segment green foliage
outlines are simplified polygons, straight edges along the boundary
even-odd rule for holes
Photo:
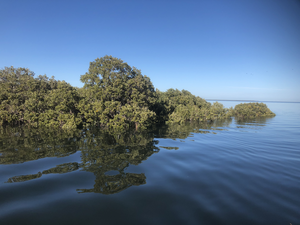
[[[24,119],[23,117],[25,109],[24,104],[27,99],[27,96],[33,91],[35,87],[34,85],[35,81],[33,77],[34,73],[28,69],[24,68],[5,67],[3,70],[0,70],[0,125],[7,123],[15,124],[23,121]]]
[[[222,120],[234,116],[239,119],[271,116],[275,115],[262,103],[254,103],[240,104],[233,108],[226,109],[221,103],[216,102],[212,104],[196,96],[185,90],[170,89],[165,92],[155,90],[149,78],[141,73],[141,71],[117,58],[110,56],[105,56],[90,63],[89,71],[81,76],[80,80],[84,83],[84,87],[79,89],[73,87],[64,81],[57,81],[53,77],[49,79],[46,75],[35,77],[33,72],[26,68],[6,67],[0,71],[0,125],[19,125],[23,124],[34,127],[61,128],[67,130],[75,129],[80,126],[98,126],[121,133],[131,128],[144,129],[155,123],[171,123],[200,122]]]
[[[7,124],[26,124],[35,127],[39,126],[52,127],[60,127],[64,129],[71,129],[76,128],[80,121],[77,117],[77,105],[79,101],[79,95],[76,89],[64,81],[57,81],[52,77],[50,80],[46,75],[34,78],[34,73],[28,69],[22,68],[5,67],[3,70],[0,70],[0,125]]]
[[[165,92],[157,91],[158,99],[156,106],[156,112],[159,116],[159,121],[182,122],[188,120],[192,120],[196,117],[200,110],[204,111],[210,107],[210,103],[207,102],[203,99],[199,97],[194,96],[189,92],[185,90],[180,91],[176,89],[169,89]],[[189,114],[188,110],[192,110],[192,114]]]
[[[189,92],[185,90],[180,91],[178,90],[170,89],[166,92],[158,92],[158,101],[157,108],[158,114],[161,118],[160,119],[169,123],[183,123],[187,121],[196,121],[200,122],[226,118],[230,116],[229,110],[224,108],[222,104],[217,102],[211,104],[203,99],[199,97],[193,95]]]
[[[266,104],[262,103],[242,103],[237,105],[236,105],[233,111],[233,115],[238,119],[250,118],[263,117],[271,117],[276,115],[268,108]]]
[[[84,118],[85,122],[120,131],[131,127],[144,128],[150,123],[155,114],[150,108],[153,106],[156,100],[154,88],[150,80],[147,76],[142,75],[140,70],[136,69],[135,67],[131,67],[120,59],[109,56],[105,56],[90,63],[89,71],[84,75],[81,76],[81,80],[84,84],[83,90],[81,90],[82,97],[84,96],[79,104],[79,108],[82,118]]]

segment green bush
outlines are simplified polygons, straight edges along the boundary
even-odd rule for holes
[[[83,97],[79,104],[78,108],[85,124],[100,125],[98,126],[122,131],[131,127],[140,128],[144,128],[153,121],[155,114],[150,108],[156,103],[156,97],[154,88],[150,80],[147,76],[142,75],[140,70],[136,69],[135,67],[131,67],[120,59],[109,56],[105,56],[90,63],[89,71],[85,74],[81,76],[81,80],[84,84],[81,94]]]
[[[77,90],[69,84],[64,81],[56,81],[53,76],[50,80],[46,75],[34,78],[34,73],[28,69],[24,68],[5,67],[3,70],[0,70],[0,125],[11,124],[11,125],[24,124],[35,127],[41,126],[50,127],[59,127],[65,129],[75,128],[80,124],[80,120],[77,117],[78,112],[77,107],[79,100],[79,94]]]
[[[236,105],[233,111],[233,115],[238,119],[250,118],[263,117],[270,117],[275,116],[275,113],[274,113],[268,108],[266,104],[262,103],[243,103]]]
[[[26,68],[6,67],[0,71],[0,125],[19,125],[23,124],[34,127],[61,128],[65,130],[70,130],[84,126],[96,126],[115,131],[122,132],[131,128],[144,129],[155,123],[167,123],[202,122],[220,120],[234,116],[238,119],[274,116],[276,115],[262,103],[244,103],[228,109],[218,102],[212,104],[186,90],[169,89],[165,92],[156,90],[148,77],[141,74],[141,71],[117,58],[110,56],[105,56],[90,63],[89,71],[79,78],[84,84],[84,88],[76,88],[63,81],[56,81],[53,76],[50,80],[46,75],[35,77],[35,73]]]

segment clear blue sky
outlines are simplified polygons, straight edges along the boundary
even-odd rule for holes
[[[207,99],[275,100],[286,101],[300,101],[300,0],[183,0],[179,1],[175,0],[112,0],[108,1],[74,0],[0,0],[0,69],[6,66],[27,67],[38,75],[54,76],[59,80],[64,80],[77,87],[81,87],[80,76],[88,71],[89,62],[106,55],[112,55],[141,70],[143,75],[149,76],[156,89],[164,91],[170,88],[185,89],[200,97]]]

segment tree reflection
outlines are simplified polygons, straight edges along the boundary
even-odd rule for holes
[[[123,172],[119,174],[111,176],[107,175],[104,174],[100,172],[101,173],[94,173],[96,177],[95,181],[94,188],[90,189],[77,189],[78,194],[79,193],[85,193],[92,192],[106,194],[112,194],[117,193],[130,187],[134,185],[138,186],[139,185],[146,184],[146,177],[144,173],[139,174],[131,173],[125,173]]]
[[[170,124],[157,127],[156,128],[155,133],[155,137],[160,138],[181,139],[185,139],[191,135],[193,133],[200,133],[202,134],[213,133],[215,134],[214,130],[226,130],[226,126],[227,127],[231,124],[232,120],[233,119],[229,118],[228,119],[212,121],[208,122],[188,122],[184,124]]]
[[[72,154],[78,151],[79,147],[77,142],[80,138],[81,131],[64,132],[60,130],[42,129],[33,129],[18,127],[0,127],[0,164],[12,164],[21,163],[48,157],[64,157]]]
[[[59,165],[56,166],[56,167],[46,170],[42,171],[44,172],[39,172],[36,174],[25,175],[15,176],[8,179],[7,183],[21,182],[26,181],[32,180],[40,177],[45,174],[59,174],[71,172],[79,169],[80,167],[78,163],[76,162],[72,162],[74,163],[66,163]]]
[[[66,173],[78,170],[80,168],[80,164],[76,162],[71,162],[73,163],[66,163],[58,165],[56,167],[46,170],[43,171],[42,174],[59,174]]]
[[[81,162],[74,162],[61,164],[54,167],[35,174],[15,176],[8,179],[7,183],[20,182],[27,181],[39,178],[47,174],[60,174],[80,170],[91,172],[95,174],[95,183],[93,188],[89,189],[77,189],[78,193],[93,192],[107,194],[111,194],[119,192],[131,186],[145,184],[146,180],[145,174],[125,173],[124,171],[130,164],[137,165],[159,150],[156,146],[159,142],[154,140],[154,134],[150,132],[138,133],[134,131],[124,134],[118,134],[106,132],[95,129],[84,130],[79,133],[74,134],[70,137],[55,133],[30,133],[28,129],[20,130],[13,128],[1,132],[4,134],[1,139],[2,146],[8,146],[1,149],[0,163],[5,164],[20,163],[47,157],[60,157],[72,154],[80,150],[81,152]],[[118,174],[112,175],[105,174],[110,171],[118,171]]]
[[[94,188],[90,189],[77,189],[78,193],[93,192],[107,194],[111,194],[119,192],[133,185],[140,185],[146,183],[146,176],[143,174],[125,173],[124,170],[131,164],[135,165],[139,164],[153,154],[159,151],[159,148],[155,146],[159,143],[154,140],[154,135],[148,132],[140,133],[135,132],[123,134],[124,135],[105,133],[95,130],[91,130],[85,133],[85,141],[81,143],[81,151],[82,169],[94,173],[96,178]],[[110,171],[118,171],[118,174],[114,175],[106,175]]]
[[[275,117],[258,117],[260,118],[250,119],[249,118],[243,119],[237,119],[236,122],[238,125],[242,125],[242,126],[246,125],[255,126],[265,126],[268,122],[268,121],[273,119]]]
[[[8,179],[7,183],[21,182],[35,179],[40,178],[42,175],[42,173],[38,172],[37,174],[23,175],[19,176],[15,176]]]
[[[153,154],[159,152],[160,148],[171,150],[175,150],[180,149],[176,146],[159,146],[159,140],[156,138],[181,139],[185,139],[195,133],[214,133],[221,130],[225,130],[231,123],[232,119],[227,119],[219,121],[200,123],[175,124],[156,126],[145,132],[138,132],[134,130],[123,134],[113,133],[94,128],[69,132],[58,130],[48,130],[21,128],[14,128],[8,127],[0,129],[0,164],[18,164],[48,157],[65,157],[80,151],[80,161],[76,162],[67,162],[48,169],[37,170],[35,174],[13,176],[6,180],[7,183],[22,182],[37,179],[49,174],[59,174],[68,173],[79,170],[93,173],[95,177],[95,182],[93,187],[83,189],[78,186],[77,193],[86,193],[90,192],[106,194],[111,194],[119,192],[132,186],[136,186],[146,184],[146,175],[143,173],[125,173],[126,169],[131,165],[138,165],[149,158]],[[262,126],[267,123],[268,118],[261,118],[254,120],[235,121],[237,125],[241,126],[254,124]],[[26,174],[26,170],[21,172]]]

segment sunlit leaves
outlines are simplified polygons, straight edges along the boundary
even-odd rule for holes
[[[56,81],[53,77],[50,79],[45,75],[34,78],[34,73],[28,69],[8,67],[0,71],[0,124],[25,124],[32,126],[60,127],[65,129],[76,128],[80,121],[78,121],[76,108],[79,100],[79,95],[76,89],[69,84],[63,81]]]
[[[238,119],[249,118],[264,117],[268,117],[275,116],[275,114],[268,108],[266,104],[262,103],[242,103],[237,105],[236,105],[233,112],[234,116]]]
[[[117,130],[123,130],[131,127],[142,128],[148,123],[155,114],[150,109],[155,102],[156,101],[154,88],[149,78],[142,75],[140,70],[136,69],[135,67],[131,67],[120,59],[109,56],[105,56],[90,63],[90,67],[88,72],[81,76],[81,81],[84,82],[84,87],[82,91],[82,96],[85,96],[79,104],[80,113],[85,119],[86,123],[90,123],[104,127]]]
[[[60,128],[68,130],[84,126],[96,126],[121,132],[133,127],[137,129],[143,129],[154,123],[183,123],[187,121],[208,121],[221,120],[234,116],[239,119],[271,116],[275,115],[262,103],[254,103],[240,104],[233,108],[226,109],[223,105],[217,102],[212,104],[186,90],[169,89],[165,93],[154,89],[149,77],[142,75],[140,70],[127,64],[120,59],[110,56],[105,56],[90,63],[89,71],[81,76],[80,80],[84,83],[84,87],[79,89],[73,87],[64,81],[56,81],[53,76],[49,79],[46,75],[40,75],[35,78],[33,72],[26,68],[6,67],[0,71],[0,125],[19,125],[24,124],[35,127],[47,127]]]

